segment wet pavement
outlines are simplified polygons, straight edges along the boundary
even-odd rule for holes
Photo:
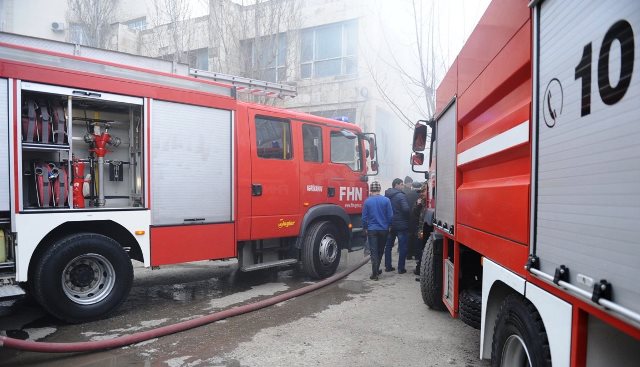
[[[365,265],[344,279],[316,291],[267,308],[176,334],[109,351],[80,354],[47,354],[12,351],[0,348],[0,366],[287,366],[488,366],[489,362],[478,360],[479,332],[449,317],[447,313],[428,310],[422,302],[419,291],[419,283],[414,281],[413,261],[408,261],[408,274],[384,273],[378,282],[369,280],[370,264]],[[239,273],[235,261],[215,261],[168,266],[156,271],[136,266],[133,289],[128,299],[109,319],[77,325],[64,324],[50,317],[31,299],[22,299],[12,305],[6,302],[0,303],[0,333],[17,338],[51,342],[70,342],[108,339],[171,324],[205,315],[231,307],[254,302],[306,286],[313,282],[297,267],[282,270]],[[360,251],[352,253],[343,252],[339,272],[363,259]]]

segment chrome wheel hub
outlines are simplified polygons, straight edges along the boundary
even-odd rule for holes
[[[511,335],[506,340],[502,351],[501,366],[516,366],[520,366],[524,367],[531,366],[531,361],[528,350],[525,343],[520,336],[516,335]]]
[[[61,279],[63,292],[70,300],[78,304],[85,305],[90,305],[100,302],[110,294],[114,287],[116,278],[115,271],[112,265],[106,258],[101,255],[92,253],[78,256],[69,262],[63,270]]]
[[[320,261],[323,266],[328,266],[334,263],[338,254],[339,249],[338,244],[334,237],[330,234],[326,234],[320,241],[319,251],[319,255]]]

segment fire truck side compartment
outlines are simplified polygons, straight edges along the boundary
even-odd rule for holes
[[[452,229],[455,223],[456,160],[457,125],[456,121],[457,111],[457,105],[454,99],[450,106],[438,117],[436,131],[437,137],[436,141],[438,154],[438,158],[436,178],[436,200],[435,225],[450,233],[454,233]]]
[[[640,27],[640,8],[636,2],[616,2],[615,7],[603,2],[586,8],[562,1],[545,1],[540,8],[539,44],[538,133],[537,165],[537,209],[535,225],[536,236],[535,253],[540,259],[540,271],[552,275],[559,266],[564,265],[570,269],[568,282],[590,293],[595,285],[604,279],[612,285],[611,301],[640,314],[640,265],[640,225],[640,127],[637,114],[640,95],[638,46],[640,40],[627,37],[629,33],[611,31],[621,18],[631,26],[637,38]],[[584,81],[578,76],[577,66],[588,43],[592,48],[591,62],[590,112],[585,115],[580,106],[585,103],[581,87]],[[625,94],[615,103],[604,103],[602,98],[605,88],[599,87],[603,64],[607,64],[609,85],[616,88],[623,83],[622,79],[627,77],[631,80]],[[614,37],[609,52],[602,53],[605,34]],[[553,124],[550,120],[548,103],[552,104],[557,114]],[[553,89],[554,79],[562,85],[562,89]],[[635,47],[635,57],[629,61]]]

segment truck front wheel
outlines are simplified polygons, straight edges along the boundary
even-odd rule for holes
[[[422,298],[424,302],[429,308],[440,311],[445,310],[445,306],[442,300],[442,287],[443,283],[442,274],[442,240],[437,240],[431,235],[426,242],[421,261],[420,285]]]
[[[498,314],[493,337],[491,361],[493,367],[509,367],[516,366],[547,367],[551,366],[550,349],[545,327],[539,314],[534,306],[522,296],[518,294],[512,294],[505,298]]]
[[[77,323],[97,319],[107,315],[123,303],[131,289],[133,277],[133,269],[130,258],[120,245],[111,238],[99,234],[82,233],[63,238],[47,249],[35,264],[33,284],[34,296],[42,306],[55,317],[70,323]]]
[[[341,255],[341,248],[338,242],[338,233],[334,224],[328,221],[320,221],[312,224],[305,236],[302,251],[302,259],[305,272],[311,277],[316,279],[320,279],[328,277],[334,274],[339,264]]]

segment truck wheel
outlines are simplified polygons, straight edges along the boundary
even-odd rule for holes
[[[459,299],[459,318],[466,324],[476,329],[480,329],[481,325],[481,315],[482,295],[480,289],[465,289],[460,292]]]
[[[322,279],[330,276],[334,274],[339,264],[341,255],[341,248],[338,242],[338,233],[334,224],[328,221],[320,221],[311,225],[305,237],[302,250],[302,259],[305,272],[311,277],[317,279]]]
[[[499,311],[494,331],[491,360],[494,367],[520,366],[543,367],[551,366],[550,349],[545,327],[539,314],[534,306],[522,296],[518,294],[513,294],[506,297]]]
[[[71,323],[79,323],[104,317],[121,305],[127,297],[132,285],[133,269],[130,258],[120,245],[112,239],[102,235],[86,233],[82,233],[63,238],[47,249],[35,264],[33,284],[35,298],[48,312],[59,319]]]
[[[420,278],[420,285],[422,297],[425,304],[430,308],[436,310],[445,310],[445,306],[442,300],[442,240],[435,240],[431,235],[425,245],[421,261]]]

